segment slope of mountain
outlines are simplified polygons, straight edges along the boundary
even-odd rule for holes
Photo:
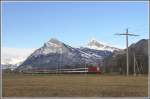
[[[74,48],[68,45],[67,45],[60,41],[56,39],[52,38],[40,48],[38,49],[29,56],[17,69],[22,71],[25,70],[29,70],[41,68],[51,69],[57,69],[61,67],[62,68],[68,68],[83,67],[85,64],[98,66],[102,63],[102,59],[107,56],[108,56],[113,52],[107,51],[101,51],[92,49],[84,48]]]
[[[99,57],[99,56],[104,58],[111,55],[113,53],[111,51],[105,50],[98,50],[85,47],[80,47],[80,49],[78,50],[80,50],[87,53],[91,54],[91,55]]]
[[[94,39],[92,39],[87,45],[86,47],[91,49],[100,50],[112,51],[113,52],[115,50],[119,50],[119,49],[114,47],[108,46],[108,45]]]
[[[147,39],[143,39],[139,41],[138,42],[133,44],[130,46],[129,47],[129,72],[132,73],[133,73],[134,59],[134,54],[137,62],[136,65],[139,67],[136,67],[136,72],[139,73],[148,73],[148,41]],[[105,70],[107,71],[105,72],[120,72],[121,74],[125,74],[126,72],[126,49],[124,50],[118,51],[114,51],[112,55],[104,59],[104,65],[106,66]]]

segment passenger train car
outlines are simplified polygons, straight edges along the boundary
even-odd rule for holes
[[[38,68],[25,71],[23,72],[26,73],[50,73],[55,74],[53,73],[64,74],[78,74],[87,73],[91,74],[89,73],[93,74],[97,73],[95,74],[100,74],[101,72],[101,71],[100,67],[92,66],[85,68],[79,68],[65,69],[61,69],[51,70],[47,68]]]

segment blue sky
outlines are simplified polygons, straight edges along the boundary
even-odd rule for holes
[[[84,45],[93,37],[100,41],[122,48],[126,47],[125,46],[125,37],[121,36],[115,36],[114,33],[124,33],[127,27],[129,29],[129,33],[134,33],[140,35],[139,37],[130,37],[130,44],[144,38],[146,39],[149,37],[148,28],[148,3],[142,2],[6,2],[2,4],[2,47],[19,48],[38,48],[42,46],[44,42],[47,42],[51,38],[56,38],[72,46],[77,47]]]

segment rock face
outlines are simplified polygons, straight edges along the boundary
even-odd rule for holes
[[[143,39],[137,42],[138,43],[132,44],[129,48],[129,72],[132,73],[133,73],[134,61],[134,56],[135,54],[136,64],[136,73],[148,73],[148,41],[147,39]],[[106,72],[120,72],[121,74],[125,74],[126,72],[126,49],[124,50],[118,51],[114,51],[112,55],[108,57],[107,56],[104,60],[104,64],[102,64],[106,66],[105,69]]]
[[[82,67],[86,64],[88,65],[101,66],[103,58],[108,56],[112,54],[112,52],[111,51],[101,50],[97,50],[86,48],[74,48],[68,45],[67,45],[60,41],[56,39],[52,38],[40,48],[36,50],[17,68],[17,70],[22,71],[30,70],[35,69],[44,68],[48,69],[53,70],[57,69],[61,67],[62,68],[69,68]]]

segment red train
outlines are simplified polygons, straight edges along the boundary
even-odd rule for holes
[[[102,73],[101,72],[100,68],[99,67],[91,66],[90,67],[84,68],[80,68],[66,69],[62,69],[52,70],[45,68],[40,68],[32,69],[25,72],[27,73],[59,73],[72,74],[85,73],[98,74]]]
[[[99,67],[89,67],[87,68],[81,68],[67,69],[62,69],[61,68],[60,73],[99,73],[100,75],[101,71]]]
[[[100,67],[88,67],[88,73],[101,73]]]

